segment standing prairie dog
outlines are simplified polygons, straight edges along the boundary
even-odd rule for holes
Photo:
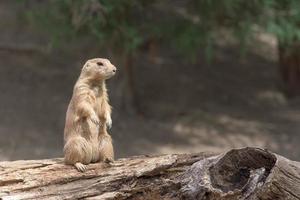
[[[111,64],[109,60],[101,58],[96,58],[87,61],[83,67],[80,75],[74,87],[72,99],[70,101],[66,115],[66,120],[64,132],[64,159],[66,164],[70,164],[75,166],[77,170],[82,172],[86,170],[86,166],[87,164],[101,161],[110,162],[114,160],[114,154],[111,136],[107,132],[107,127],[111,127],[112,123],[111,116],[111,108],[108,101],[108,96],[105,81],[115,75],[116,71],[116,67]]]

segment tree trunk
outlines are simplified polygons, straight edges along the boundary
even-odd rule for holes
[[[223,154],[217,155],[210,153],[189,154],[181,155],[142,156],[120,159],[109,165],[104,163],[92,164],[88,166],[88,170],[84,173],[77,172],[74,167],[64,165],[60,159],[4,162],[0,163],[0,196],[2,200],[9,199],[130,199],[194,199],[217,200],[233,199],[246,200],[300,199],[300,163],[292,161],[263,149],[255,148],[235,149]]]
[[[300,42],[295,42],[294,44],[290,45],[283,44],[279,44],[279,58],[280,72],[283,80],[284,86],[284,90],[286,91],[287,95],[292,97],[300,95]]]
[[[122,107],[125,112],[131,114],[136,114],[140,112],[140,108],[137,94],[135,84],[134,78],[133,63],[133,55],[130,53],[125,54],[125,55],[123,59],[124,66],[124,87],[122,99],[123,103]]]
[[[130,53],[126,53],[121,51],[117,53],[122,56],[115,56],[116,54],[112,53],[113,60],[115,60],[117,68],[118,69],[116,78],[119,80],[115,81],[116,84],[114,90],[118,92],[115,92],[115,99],[114,104],[114,108],[121,110],[125,113],[129,115],[133,115],[138,114],[140,110],[137,90],[136,89],[134,71],[133,66],[134,56]]]

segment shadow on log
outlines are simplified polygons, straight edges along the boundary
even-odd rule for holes
[[[248,200],[300,199],[300,163],[292,161],[263,149],[255,148],[243,148],[229,151],[223,154],[217,155],[210,153],[152,156],[142,156],[120,159],[111,164],[100,163],[89,165],[86,173],[79,173],[71,166],[64,165],[61,159],[4,162],[0,162],[0,199],[11,199],[134,199],[192,199],[215,200],[231,199]]]

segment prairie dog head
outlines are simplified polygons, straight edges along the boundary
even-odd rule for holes
[[[93,58],[95,59],[91,59],[86,62],[82,69],[82,74],[85,76],[92,78],[105,80],[110,78],[115,75],[116,71],[116,67],[107,59],[103,58]]]

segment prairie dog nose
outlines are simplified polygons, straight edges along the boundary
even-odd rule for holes
[[[111,71],[116,72],[116,68],[115,68]]]

